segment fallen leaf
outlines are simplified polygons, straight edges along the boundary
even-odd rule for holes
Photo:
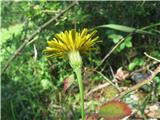
[[[72,73],[71,75],[64,79],[64,85],[63,88],[65,92],[73,83],[74,81],[74,75]]]
[[[132,112],[128,105],[125,103],[119,100],[114,100],[110,101],[104,104],[98,108],[99,112],[99,116],[105,118],[105,120],[118,120],[130,115]]]
[[[96,115],[91,114],[93,115],[89,114],[87,114],[86,116],[86,120],[98,120]]]
[[[129,72],[127,71],[122,70],[122,67],[120,67],[117,71],[115,75],[115,78],[119,80],[120,81],[124,80],[129,76]]]

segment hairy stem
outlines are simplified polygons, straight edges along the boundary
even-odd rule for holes
[[[84,107],[84,92],[82,79],[82,75],[81,68],[76,69],[75,71],[78,81],[80,93],[81,105],[81,112],[82,120],[84,120],[85,116]]]

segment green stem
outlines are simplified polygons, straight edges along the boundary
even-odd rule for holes
[[[81,112],[82,120],[86,119],[85,118],[84,105],[84,92],[82,79],[82,75],[81,68],[77,68],[75,71],[78,81],[80,93],[81,103]]]

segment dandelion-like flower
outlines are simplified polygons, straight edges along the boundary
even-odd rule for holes
[[[48,47],[43,51],[46,52],[48,55],[48,57],[66,57],[66,55],[69,59],[70,64],[74,71],[77,77],[78,82],[80,91],[81,103],[81,112],[82,120],[84,120],[85,116],[84,107],[84,94],[82,78],[81,70],[82,64],[82,60],[80,54],[81,53],[88,53],[86,52],[95,48],[91,47],[97,42],[99,37],[95,35],[97,31],[94,31],[90,33],[89,34],[87,29],[82,29],[84,30],[80,33],[78,33],[75,29],[71,29],[73,30],[62,32],[60,33],[55,35],[55,39],[54,37],[53,40],[48,41]]]
[[[64,57],[70,53],[71,52],[75,51],[79,51],[81,53],[85,53],[90,50],[95,49],[91,47],[97,42],[99,37],[97,35],[95,38],[95,33],[97,32],[96,30],[90,33],[88,33],[88,29],[82,29],[84,30],[80,33],[79,33],[74,29],[71,30],[59,33],[55,35],[55,39],[54,37],[53,40],[48,41],[48,47],[43,51],[46,52],[48,55],[48,57]]]

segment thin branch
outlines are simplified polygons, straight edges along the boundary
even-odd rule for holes
[[[121,98],[127,94],[137,89],[138,89],[144,85],[148,83],[152,82],[153,78],[159,73],[160,73],[160,63],[157,68],[152,72],[152,75],[148,77],[148,78],[137,84],[127,90],[123,92],[118,96],[113,99]]]
[[[120,88],[117,86],[110,80],[104,75],[100,72],[99,71],[95,71],[102,76],[105,80],[118,90],[120,91]]]
[[[115,50],[125,39],[124,37],[123,39],[122,39],[111,49],[101,61],[101,64],[105,63],[104,62]]]
[[[133,34],[134,33],[130,33],[125,37],[120,39],[120,41],[109,51],[101,61],[100,63],[96,68],[96,69],[100,67],[104,62],[115,50],[126,38]]]
[[[113,81],[117,81],[113,70],[111,66],[110,65],[110,70],[113,77]]]
[[[9,67],[11,62],[15,59],[24,48],[29,41],[31,40],[41,31],[54,21],[58,19],[60,17],[75,5],[77,4],[77,1],[75,1],[71,3],[67,8],[63,10],[57,15],[53,17],[48,21],[46,22],[42,25],[32,34],[26,39],[24,41],[21,45],[15,52],[15,53],[12,54],[11,58],[7,61],[5,65],[2,69],[1,74],[3,74],[8,67]]]
[[[114,85],[118,86],[118,83],[113,70],[111,66],[110,65],[110,70],[113,77],[113,80],[112,81],[116,84]]]
[[[103,84],[98,86],[97,87],[92,89],[92,90],[87,93],[86,97],[90,96],[91,94],[103,88],[108,86],[109,85],[111,84],[107,82]],[[129,74],[131,74],[131,75],[135,73],[136,72],[138,72],[144,70],[146,68],[143,68],[139,69]],[[149,68],[150,65],[157,64],[157,62],[147,65]],[[113,78],[112,82],[114,80]]]
[[[125,37],[120,39],[120,40],[109,52],[109,54],[108,52],[104,58],[103,58],[98,66],[93,69],[95,70],[91,72],[85,76],[84,75],[84,80],[85,80],[93,74],[93,72],[97,70],[104,62],[115,50],[124,40],[135,32],[135,31],[131,33],[130,33]]]
[[[91,72],[85,76],[84,75],[84,80],[85,80],[93,74],[93,72],[97,70],[104,62],[115,50],[127,37],[133,34],[134,33],[130,33],[124,38],[120,39],[120,41],[108,52],[110,53],[107,53],[105,57],[101,60],[100,64],[94,69],[95,70]]]
[[[33,47],[34,53],[34,57],[33,57],[36,62],[37,59],[37,53],[38,55],[36,45],[34,43]]]
[[[144,52],[145,55],[151,59],[156,60],[154,61],[160,62],[160,60],[147,54],[148,53]]]
[[[160,22],[155,24],[154,24],[141,28],[141,30],[145,30],[150,28],[160,26]]]
[[[89,96],[96,91],[97,91],[103,88],[109,86],[107,85],[111,85],[107,82],[103,84],[98,86],[87,93],[86,96],[87,98]]]
[[[146,65],[141,68],[134,71],[129,74],[128,77],[129,77],[138,72],[142,72],[142,71],[146,70],[152,66],[157,64],[159,62],[155,61],[153,62],[149,63],[151,64]]]
[[[120,91],[120,88],[113,83],[112,82],[111,80],[110,80],[100,72],[98,71],[94,71],[96,72],[102,76],[107,82],[101,85],[100,85],[93,89],[89,92],[87,93],[86,97],[87,97],[96,91],[97,91],[103,88],[109,86],[107,85],[112,85],[114,87],[118,90]]]

